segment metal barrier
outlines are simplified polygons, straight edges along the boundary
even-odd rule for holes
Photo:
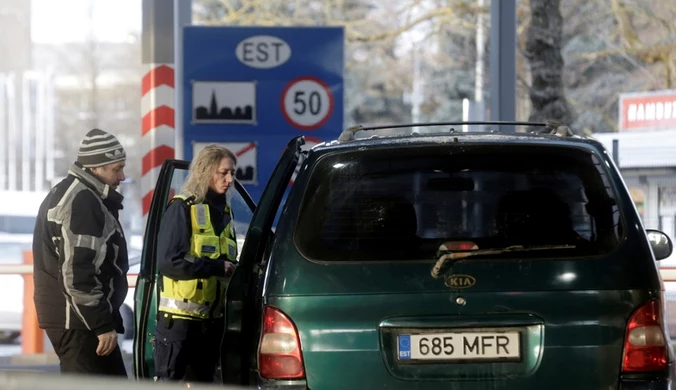
[[[33,299],[34,286],[32,274],[33,274],[33,260],[32,251],[24,251],[23,256],[23,264],[6,264],[0,265],[0,275],[22,275],[24,280],[23,297],[22,328],[21,332],[22,354],[36,354],[44,352],[44,334],[43,330],[39,328],[36,311]],[[128,286],[135,289],[138,274],[127,274]]]
[[[660,273],[664,282],[676,282],[676,267],[664,267],[660,268]]]

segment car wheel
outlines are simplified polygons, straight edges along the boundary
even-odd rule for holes
[[[132,339],[134,335],[135,327],[134,314],[132,309],[128,305],[124,304],[120,308],[120,313],[123,321],[123,325],[125,330],[124,335],[124,339]]]

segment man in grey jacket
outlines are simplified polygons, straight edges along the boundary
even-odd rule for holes
[[[129,289],[126,276],[129,267],[126,242],[118,217],[123,198],[116,190],[124,176],[126,155],[122,146],[114,136],[98,129],[94,129],[87,133],[81,144],[76,162],[70,168],[68,176],[51,190],[39,209],[33,240],[35,303],[40,327],[45,330],[60,360],[61,372],[127,376],[116,334],[125,332],[119,310]]]

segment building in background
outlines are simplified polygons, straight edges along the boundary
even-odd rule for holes
[[[32,44],[31,35],[31,0],[0,0],[0,35],[0,73],[11,72],[22,72],[31,68],[31,59]]]
[[[91,32],[84,34],[81,42],[33,43],[31,37],[31,0],[0,0],[0,93],[0,195],[16,191],[38,193],[45,191],[66,175],[77,154],[80,138],[95,126],[115,134],[127,150],[129,179],[120,189],[125,197],[125,206],[121,218],[129,235],[138,234],[142,223],[140,191],[136,189],[141,169],[141,157],[137,152],[141,121],[140,84],[143,73],[138,36],[130,34],[126,42],[103,42]],[[95,21],[90,18],[90,30]]]
[[[676,90],[659,91],[622,94],[620,98],[618,124],[619,131],[615,133],[599,133],[594,135],[605,147],[611,154],[613,150],[613,141],[617,141],[616,149],[617,153],[616,160],[646,228],[655,228],[663,231],[676,241]],[[669,261],[670,266],[676,265],[676,254]]]
[[[45,190],[54,176],[53,161],[54,120],[53,111],[54,101],[53,86],[51,76],[48,72],[35,72],[33,68],[33,46],[31,38],[31,1],[21,0],[0,0],[0,23],[2,36],[0,36],[0,191],[20,191],[37,192]]]

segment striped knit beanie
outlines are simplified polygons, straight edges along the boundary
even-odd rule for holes
[[[85,136],[81,143],[77,157],[77,162],[88,168],[98,167],[121,161],[126,159],[126,154],[124,149],[115,136],[99,129],[91,129]]]

